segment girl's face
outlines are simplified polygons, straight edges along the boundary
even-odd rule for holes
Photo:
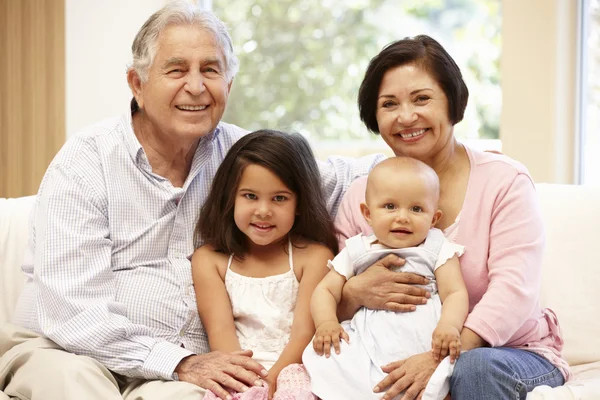
[[[234,208],[234,220],[237,227],[247,236],[251,243],[260,246],[267,246],[271,244],[278,244],[290,231],[294,224],[297,204],[297,197],[272,171],[261,166],[251,164],[244,169],[236,193]]]
[[[405,64],[389,70],[384,74],[378,95],[376,116],[380,133],[383,139],[397,156],[408,156],[424,161],[432,158],[452,142],[453,135],[453,126],[448,119],[448,101],[444,92],[437,82],[423,69],[413,64]]]

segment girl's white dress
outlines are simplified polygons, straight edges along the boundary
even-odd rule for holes
[[[292,252],[293,248],[290,240],[288,247],[290,270],[282,274],[261,278],[254,278],[241,275],[229,269],[234,256],[230,256],[225,277],[225,286],[230,298],[237,336],[242,349],[248,349],[253,350],[253,357],[268,370],[277,360],[282,351],[289,341],[299,287],[299,283],[294,272]]]
[[[432,295],[427,304],[416,307],[416,311],[403,313],[381,310],[373,310],[363,307],[354,316],[351,321],[345,321],[341,324],[350,337],[349,344],[342,342],[340,354],[332,353],[329,358],[315,354],[311,343],[304,351],[303,362],[311,378],[312,391],[323,400],[346,399],[380,399],[386,391],[376,394],[372,389],[387,375],[380,369],[383,365],[431,350],[432,334],[441,315],[441,304],[436,285],[434,271],[456,254],[461,256],[465,247],[448,242],[441,230],[432,228],[424,243],[417,247],[393,249],[374,243],[376,239],[373,235],[369,236],[358,235],[347,240],[345,249],[328,265],[347,279],[362,272],[376,261],[388,254],[393,253],[405,259],[406,263],[397,271],[417,273],[431,280],[424,288],[430,291]],[[448,379],[451,373],[452,367],[447,359],[439,365],[427,388],[425,399],[443,399],[448,392]]]

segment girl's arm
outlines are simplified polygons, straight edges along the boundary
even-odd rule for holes
[[[207,333],[211,351],[217,351],[229,352],[241,350],[236,331],[230,300],[222,277],[218,269],[218,261],[223,258],[222,254],[216,252],[209,246],[202,246],[194,252],[192,259],[192,275],[196,295],[198,312],[202,323]]]
[[[434,359],[439,360],[449,354],[452,363],[459,355],[461,350],[461,331],[469,309],[468,293],[461,272],[458,257],[459,256],[455,255],[435,270],[435,274],[439,293],[442,304],[441,316],[436,328],[433,333],[432,342],[432,352]]]
[[[302,353],[312,339],[315,330],[310,311],[310,303],[311,297],[316,286],[328,272],[327,261],[333,258],[333,253],[327,247],[317,244],[311,244],[303,252],[308,255],[304,260],[300,280],[299,290],[294,313],[294,319],[292,324],[290,340],[283,350],[279,358],[270,370],[267,379],[271,385],[275,384],[278,375],[281,370],[290,364],[302,362]],[[332,315],[335,315],[335,307]]]

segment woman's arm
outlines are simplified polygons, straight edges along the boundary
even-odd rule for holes
[[[198,314],[207,333],[211,351],[217,351],[229,352],[242,350],[237,337],[230,300],[223,279],[219,273],[217,265],[219,260],[223,255],[215,252],[210,246],[203,246],[196,250],[192,258],[192,273],[197,302]]]
[[[327,261],[333,258],[333,253],[323,245],[311,244],[308,248],[303,251],[308,256],[303,260],[298,295],[294,312],[294,318],[292,323],[290,340],[281,353],[279,358],[270,370],[267,379],[271,388],[276,382],[277,376],[282,369],[291,364],[302,362],[302,353],[312,339],[315,330],[310,311],[310,300],[314,290],[318,284],[328,272]]]
[[[393,271],[389,269],[404,265],[405,261],[395,255],[389,255],[376,262],[362,273],[349,279],[344,286],[342,294],[342,300],[338,307],[338,314],[339,320],[350,319],[359,308],[363,306],[373,309],[381,309],[398,312],[414,311],[417,305],[425,304],[431,295],[428,291],[415,285],[425,285],[429,283],[429,279],[417,274]]]
[[[541,279],[541,266],[544,243],[544,229],[538,201],[533,183],[528,175],[520,172],[498,197],[491,219],[488,257],[487,262],[489,284],[485,293],[469,315],[464,326],[477,334],[493,347],[507,344],[510,339],[523,325],[538,305],[539,291]],[[523,343],[511,343],[512,346]]]

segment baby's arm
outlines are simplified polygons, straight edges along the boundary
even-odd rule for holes
[[[196,250],[192,258],[192,273],[197,302],[198,314],[207,333],[211,351],[217,351],[229,352],[241,350],[236,331],[230,300],[222,277],[218,269],[218,264],[226,256],[216,252],[209,246],[203,246]]]
[[[312,295],[310,304],[312,317],[316,328],[316,332],[313,341],[313,347],[316,353],[320,355],[330,356],[331,346],[333,345],[335,352],[339,355],[340,349],[340,339],[344,339],[347,343],[349,339],[347,334],[341,326],[338,320],[336,312],[342,296],[342,289],[347,279],[333,269],[331,269],[317,287]]]
[[[437,326],[433,333],[432,344],[432,352],[434,359],[439,360],[449,354],[452,363],[459,356],[461,349],[460,335],[463,325],[468,313],[469,303],[467,290],[461,272],[458,257],[455,255],[441,266],[436,269],[435,274],[442,306],[442,314]]]

